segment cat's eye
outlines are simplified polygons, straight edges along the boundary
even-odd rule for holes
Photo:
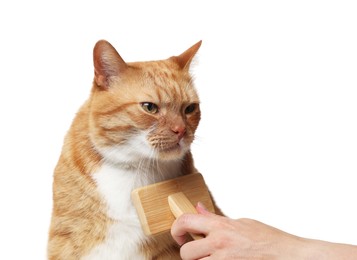
[[[159,110],[158,106],[156,104],[149,102],[142,102],[141,105],[144,110],[149,113],[154,114],[158,112]]]
[[[188,105],[185,109],[185,114],[189,114],[195,111],[195,110],[197,106],[197,104],[193,104],[195,103]]]

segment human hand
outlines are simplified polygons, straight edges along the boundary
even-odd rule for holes
[[[178,244],[182,246],[180,251],[182,259],[279,259],[279,255],[289,244],[298,242],[296,237],[274,228],[257,221],[249,219],[241,219],[235,220],[225,217],[216,215],[209,212],[204,208],[202,204],[198,204],[196,208],[199,214],[186,214],[177,219],[173,225],[171,231],[173,237]],[[185,244],[187,232],[205,235],[205,238],[193,241]],[[280,259],[288,259],[283,257]]]
[[[351,245],[337,244],[323,241],[301,238],[254,220],[250,219],[242,219],[234,220],[227,217],[220,216],[210,213],[204,208],[202,204],[198,204],[196,208],[199,214],[185,214],[178,218],[174,223],[171,230],[172,236],[181,247],[180,253],[183,260],[200,259],[256,259],[277,260],[282,259],[287,260],[300,259],[357,259],[356,247]],[[205,238],[185,243],[187,233],[203,234]]]

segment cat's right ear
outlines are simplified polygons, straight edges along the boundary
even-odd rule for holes
[[[195,56],[202,43],[202,40],[198,42],[181,54],[182,55],[171,57],[171,59],[172,59],[178,64],[181,69],[188,69],[194,56]]]
[[[113,46],[108,42],[104,40],[99,40],[96,44],[93,51],[93,56],[95,77],[94,79],[96,83],[100,88],[104,89],[108,89],[110,85],[111,80],[113,77],[117,77],[127,69],[128,67],[124,60],[121,57]]]

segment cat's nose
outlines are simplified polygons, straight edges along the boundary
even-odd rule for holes
[[[186,132],[186,128],[185,126],[177,125],[172,127],[172,131],[177,135],[179,141],[180,140],[181,140],[183,136],[184,136]]]

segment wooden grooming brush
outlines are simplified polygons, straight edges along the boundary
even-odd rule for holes
[[[136,189],[132,191],[132,199],[137,211],[143,230],[146,235],[153,235],[170,230],[174,220],[184,213],[197,213],[195,207],[192,205],[197,205],[198,202],[202,202],[210,212],[214,212],[214,207],[207,187],[201,174],[196,173],[157,183]],[[198,239],[203,236],[192,234],[191,235],[194,239]]]

